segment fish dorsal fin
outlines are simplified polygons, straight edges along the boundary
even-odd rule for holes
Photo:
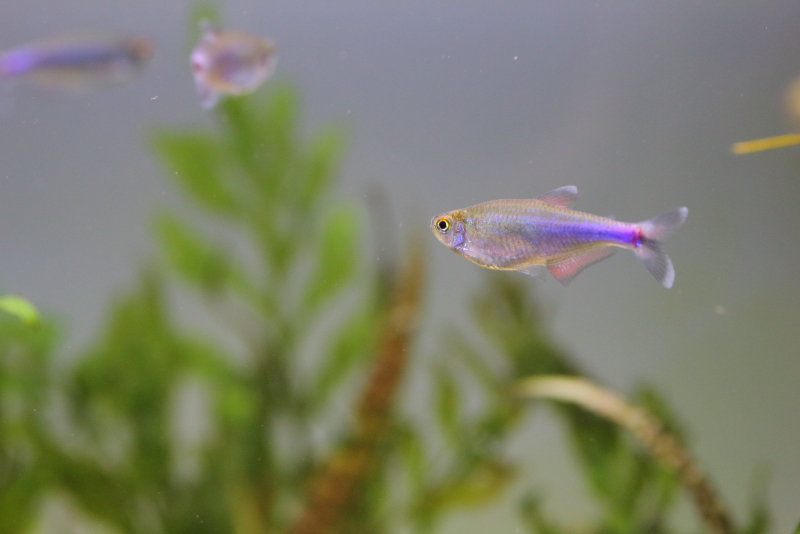
[[[612,255],[616,250],[611,247],[602,247],[573,257],[555,264],[548,265],[548,269],[551,273],[562,285],[566,286],[583,270],[587,267],[604,259]]]
[[[534,200],[537,200],[552,205],[567,209],[571,207],[577,199],[577,188],[571,185],[569,186],[564,186],[541,195]]]

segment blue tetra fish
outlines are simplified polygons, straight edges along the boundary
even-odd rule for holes
[[[234,31],[223,31],[213,26],[205,20],[200,23],[203,33],[199,42],[191,54],[191,62],[196,88],[202,107],[209,109],[214,107],[223,95],[239,95],[253,92],[271,75],[277,64],[276,48],[271,40],[242,32]]]
[[[432,231],[439,241],[476,264],[492,269],[515,270],[532,275],[542,266],[546,267],[560,283],[566,286],[585,268],[612,255],[616,247],[631,249],[657,281],[669,289],[673,285],[675,273],[672,263],[663,250],[663,244],[669,235],[683,224],[688,214],[688,208],[683,207],[671,210],[649,220],[637,223],[628,223],[569,209],[577,198],[577,187],[565,186],[533,199],[525,200],[495,200],[444,213],[433,218],[431,222]]]
[[[98,36],[76,35],[60,37],[11,49],[0,53],[0,80],[11,81],[29,81],[58,89],[73,90],[85,90],[98,85],[121,82],[131,79],[152,54],[154,47],[148,38],[141,36]]]

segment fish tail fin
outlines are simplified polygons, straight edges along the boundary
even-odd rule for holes
[[[684,223],[688,214],[688,208],[682,207],[671,210],[651,219],[638,223],[641,231],[641,244],[633,249],[636,256],[656,279],[667,288],[672,287],[676,275],[671,261],[663,249],[663,244],[670,235]]]

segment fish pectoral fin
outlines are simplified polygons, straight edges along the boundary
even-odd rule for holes
[[[537,200],[552,205],[568,209],[574,204],[577,199],[577,188],[572,185],[568,186],[564,186],[541,195],[534,200]]]
[[[583,270],[591,265],[609,257],[614,254],[615,249],[609,246],[592,250],[570,258],[555,264],[548,265],[548,270],[562,285],[566,286]]]

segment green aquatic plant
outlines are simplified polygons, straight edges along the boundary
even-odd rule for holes
[[[39,315],[38,311],[32,303],[26,299],[22,297],[14,295],[8,295],[0,297],[0,311],[16,316],[28,325],[34,325],[38,323]]]
[[[518,394],[525,381],[584,376],[581,369],[546,334],[527,280],[492,273],[485,287],[474,296],[472,314],[477,330],[470,335],[450,330],[438,355],[420,354],[413,343],[423,322],[425,255],[420,244],[409,238],[402,261],[379,268],[365,261],[362,208],[336,195],[335,180],[345,143],[342,128],[332,127],[306,139],[299,131],[299,103],[292,87],[277,85],[267,93],[222,101],[211,127],[161,128],[149,140],[187,202],[179,208],[164,208],[154,220],[161,258],[142,273],[140,284],[114,302],[104,331],[70,366],[53,361],[55,330],[46,319],[36,330],[0,314],[0,496],[0,532],[28,532],[43,501],[55,495],[65,496],[81,516],[92,518],[109,531],[129,533],[322,533],[441,532],[447,517],[506,498],[524,458],[512,457],[505,446],[537,406]],[[554,410],[566,427],[578,462],[599,511],[595,522],[579,531],[602,533],[675,532],[668,519],[686,473],[631,437],[623,422],[562,395]],[[663,398],[650,388],[643,388],[632,397],[667,440],[686,451],[685,434]],[[520,505],[521,523],[533,533],[576,532],[575,525],[561,526],[542,511],[547,492],[533,481]],[[724,508],[711,531],[761,533],[768,526],[763,508],[758,506],[748,527],[738,528]],[[403,379],[415,365],[430,379],[411,388]],[[430,410],[419,411],[403,400],[411,395],[430,399]]]
[[[36,508],[43,491],[51,482],[52,463],[41,444],[50,391],[54,344],[57,332],[51,321],[39,321],[35,329],[11,314],[0,314],[0,532],[26,532],[36,520]]]

